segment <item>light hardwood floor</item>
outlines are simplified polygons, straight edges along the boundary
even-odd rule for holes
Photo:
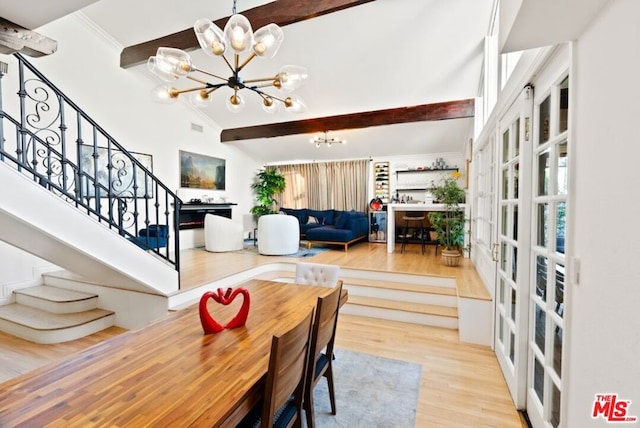
[[[338,347],[379,356],[413,362],[423,366],[416,419],[416,427],[525,427],[511,400],[493,351],[488,347],[459,343],[457,331],[431,327],[345,315],[340,315],[336,342]],[[429,246],[427,255],[421,255],[419,246],[412,246],[404,253],[386,254],[386,245],[361,243],[353,246],[346,252],[336,248],[307,259],[301,259],[233,253],[212,254],[200,249],[181,251],[182,271],[181,288],[192,288],[258,265],[278,261],[296,261],[304,260],[369,270],[450,276],[466,282],[467,293],[481,295],[486,292],[477,288],[477,275],[468,259],[459,268],[444,267],[434,256],[434,248]],[[0,333],[0,382],[40,366],[59,360],[72,353],[86,348],[123,332],[120,328],[114,327],[83,339],[56,345],[38,345]]]

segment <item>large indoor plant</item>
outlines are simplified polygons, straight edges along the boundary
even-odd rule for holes
[[[251,208],[251,212],[254,216],[259,217],[266,214],[273,214],[277,212],[274,208],[276,203],[275,196],[283,192],[286,186],[285,178],[277,168],[264,168],[259,171],[254,182],[251,186],[256,195],[257,205]]]
[[[430,189],[435,201],[444,205],[443,211],[429,212],[428,217],[432,226],[437,233],[439,243],[443,248],[441,252],[443,263],[450,266],[454,266],[458,265],[464,244],[465,224],[464,210],[459,205],[465,201],[465,193],[463,189],[458,186],[459,172],[454,172],[450,176],[443,179],[441,184]]]

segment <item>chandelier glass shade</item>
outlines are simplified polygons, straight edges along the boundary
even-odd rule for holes
[[[321,144],[325,144],[329,147],[330,147],[334,144],[346,144],[348,140],[341,139],[336,137],[328,138],[327,134],[326,130],[323,137],[317,136],[310,139],[310,143],[315,144],[316,147],[320,147]]]
[[[271,23],[254,32],[248,19],[240,14],[236,14],[234,5],[234,12],[223,29],[207,19],[198,19],[194,25],[194,31],[201,48],[208,56],[222,58],[228,67],[231,75],[227,77],[220,76],[198,68],[193,63],[189,54],[181,49],[166,47],[159,47],[155,56],[148,58],[148,68],[153,74],[166,83],[154,88],[153,95],[156,101],[163,103],[175,102],[183,94],[189,94],[191,102],[196,106],[205,107],[211,103],[213,92],[223,87],[228,87],[233,91],[226,101],[227,108],[233,112],[241,111],[245,105],[244,93],[253,92],[261,98],[263,109],[270,113],[277,112],[282,105],[289,112],[303,112],[306,108],[304,102],[291,92],[300,87],[308,77],[307,69],[289,64],[281,67],[277,74],[262,78],[244,79],[240,74],[246,65],[256,57],[270,59],[276,55],[284,39],[283,31],[278,25]],[[193,87],[178,89],[170,84],[180,79],[185,79],[197,83]],[[271,87],[284,95],[274,95],[262,89]],[[229,53],[234,56],[231,63],[225,55]],[[240,55],[246,56],[241,62]]]

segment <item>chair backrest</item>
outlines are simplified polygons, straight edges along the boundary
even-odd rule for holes
[[[313,311],[310,311],[303,320],[284,334],[273,336],[268,372],[266,381],[264,405],[262,410],[261,427],[273,427],[274,413],[280,408],[293,396],[294,404],[297,409],[297,418],[301,418],[300,411],[302,407],[303,395],[313,316]]]
[[[333,355],[333,345],[336,335],[336,327],[338,323],[338,310],[340,306],[340,296],[342,292],[342,280],[339,280],[337,285],[333,289],[330,294],[324,297],[318,297],[318,302],[316,306],[316,313],[311,334],[311,345],[309,348],[309,365],[307,374],[312,380],[315,373],[317,358],[321,351],[326,347],[326,355]],[[309,382],[306,387],[312,386],[314,382]]]
[[[340,270],[340,266],[328,265],[329,264],[308,263],[304,262],[302,263],[297,263],[296,270],[295,283],[307,285],[316,285],[334,287],[338,281]]]

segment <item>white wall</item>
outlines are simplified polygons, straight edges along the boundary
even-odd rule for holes
[[[153,171],[171,190],[178,191],[179,183],[178,151],[183,150],[226,159],[227,189],[223,194],[239,205],[233,208],[233,218],[242,221],[242,214],[247,213],[253,204],[253,197],[250,187],[254,175],[261,165],[259,160],[252,159],[233,147],[219,143],[220,128],[193,109],[184,104],[162,105],[151,101],[150,91],[159,83],[147,77],[146,71],[119,68],[119,55],[122,48],[96,28],[79,12],[37,29],[58,42],[58,51],[50,56],[28,59],[121,144],[128,149],[153,155]],[[32,279],[31,266],[39,266],[46,263],[3,244],[0,248],[0,261],[10,269],[0,269],[0,285],[12,282],[20,282]],[[203,245],[202,229],[181,231],[181,248]],[[180,198],[201,197],[204,193],[217,198],[223,193],[199,190],[190,189],[180,193]],[[191,122],[203,126],[203,133],[191,131]],[[6,92],[5,97],[15,96]]]
[[[575,92],[575,125],[573,163],[575,173],[572,194],[575,211],[572,219],[574,227],[569,233],[570,245],[581,262],[580,282],[567,291],[569,307],[567,331],[569,339],[565,379],[567,383],[564,393],[566,407],[565,422],[567,427],[605,426],[603,419],[592,420],[591,415],[595,393],[618,393],[619,399],[632,400],[629,414],[640,418],[640,236],[638,224],[640,213],[638,162],[640,155],[638,120],[640,116],[640,29],[638,22],[640,3],[636,0],[614,0],[578,40],[575,46],[575,82],[571,82],[571,90]]]
[[[34,285],[38,285],[42,283],[42,279],[41,274],[48,271],[58,269],[56,266],[30,254],[21,250],[15,248],[1,241],[0,242],[0,305],[13,302],[12,292],[14,288],[21,288]]]

